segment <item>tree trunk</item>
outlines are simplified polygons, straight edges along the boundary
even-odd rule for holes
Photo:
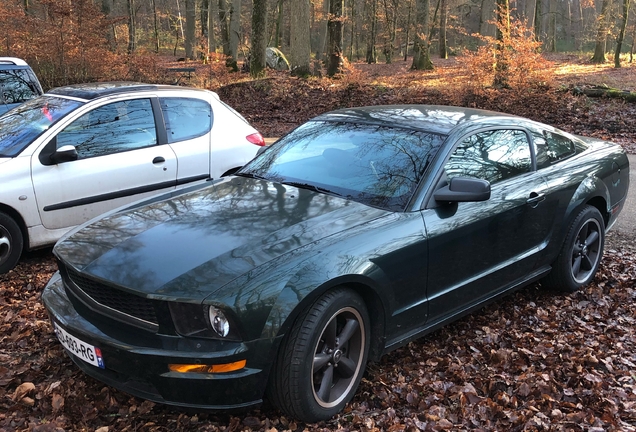
[[[543,6],[542,0],[536,0],[535,12],[534,23],[534,36],[536,41],[540,41],[543,40],[542,35],[542,18],[543,14],[542,10]]]
[[[433,70],[434,67],[430,58],[429,47],[430,15],[430,4],[429,0],[416,0],[416,30],[415,34],[413,63],[412,64],[411,69],[418,70]]]
[[[366,61],[369,65],[377,62],[376,46],[377,30],[377,0],[371,0],[371,10],[368,16],[370,20],[370,28],[367,41],[367,46]]]
[[[404,61],[407,61],[408,55],[409,42],[411,23],[411,17],[412,7],[413,3],[412,0],[409,0],[408,13],[407,17],[406,32],[405,39],[406,37],[405,46],[404,57]]]
[[[322,3],[323,7],[323,16],[325,17],[324,22],[319,23],[318,26],[319,29],[317,38],[318,44],[314,49],[315,53],[315,59],[318,61],[322,61],[324,56],[326,44],[327,44],[328,32],[327,28],[328,24],[328,19],[327,19],[329,12],[329,0],[321,0],[317,3]]]
[[[343,69],[343,46],[344,42],[343,33],[343,22],[344,0],[330,0],[329,14],[328,19],[328,33],[329,37],[328,54],[327,75],[332,77],[339,73],[341,73]]]
[[[128,33],[129,37],[128,46],[128,53],[130,54],[136,52],[136,28],[135,5],[134,0],[127,0],[128,25]]]
[[[556,21],[557,15],[557,0],[549,0],[549,8],[548,35],[548,46],[547,48],[549,52],[556,52],[556,43],[557,37],[556,33],[557,31]]]
[[[535,14],[536,0],[526,0],[524,9],[523,18],[526,23],[526,27],[530,30],[534,30]]]
[[[155,0],[151,0],[151,5],[153,16],[153,34],[154,42],[155,48],[154,46],[155,53],[159,53],[159,41],[158,22],[158,18],[156,4]]]
[[[510,12],[508,0],[497,0],[497,7],[496,11],[497,17],[497,48],[495,60],[496,61],[495,70],[495,74],[493,82],[493,86],[499,88],[508,88],[508,71],[509,69],[508,46],[510,35]]]
[[[227,0],[219,0],[218,5],[219,18],[221,39],[223,54],[229,57],[230,56],[229,35],[228,20],[229,22],[229,13]]]
[[[447,42],[446,36],[447,16],[447,0],[441,0],[440,23],[439,46],[439,52],[440,58],[444,59],[448,59]]]
[[[630,4],[630,0],[623,0],[623,9],[622,18],[621,22],[619,35],[617,39],[617,44],[614,58],[615,68],[621,68],[620,59],[620,55],[627,25],[628,19],[628,15]]]
[[[608,16],[610,8],[610,4],[611,0],[603,0],[602,5],[601,13],[598,19],[598,30],[596,40],[595,51],[593,56],[591,60],[592,63],[602,63],[606,62],[605,50],[606,44],[606,39],[608,31]]]
[[[481,3],[480,28],[479,31],[481,36],[491,37],[495,37],[496,33],[496,26],[491,23],[495,18],[495,4],[494,0],[482,0]]]
[[[250,73],[252,77],[259,77],[264,76],[266,65],[267,31],[267,0],[253,0],[252,25],[250,64]]]
[[[310,30],[310,0],[293,0],[289,3],[291,8],[290,15],[290,58],[292,74],[298,76],[307,76],[311,74],[310,63],[311,53]]]
[[[275,28],[274,43],[273,45],[278,48],[280,48],[281,44],[280,38],[282,21],[283,15],[283,0],[278,0],[277,5],[277,16]],[[293,10],[296,0],[292,0],[291,8],[292,9],[290,18],[293,22],[294,16]],[[304,2],[304,0],[300,0],[298,1]]]
[[[230,55],[232,59],[233,64],[236,64],[238,57],[238,50],[240,39],[240,30],[241,8],[241,0],[232,0],[232,5],[230,11],[230,24],[229,41]],[[256,9],[256,5],[254,5],[254,9]]]
[[[215,54],[217,46],[216,33],[215,19],[218,15],[218,3],[214,0],[210,0],[208,11],[208,51]]]
[[[351,0],[351,33],[349,51],[349,61],[353,61],[354,41],[355,41],[356,29],[356,12],[355,8],[356,6],[356,2],[355,0]]]
[[[201,24],[201,35],[205,38],[207,38],[209,29],[208,28],[209,16],[209,12],[208,12],[210,4],[210,0],[201,0],[200,20]]]
[[[197,55],[196,38],[196,0],[185,0],[186,13],[185,14],[186,27],[185,38],[185,44],[186,58],[191,60],[195,60]]]
[[[636,24],[634,24],[633,28],[632,39],[632,43],[630,51],[630,58],[629,62],[632,63],[634,55],[636,42]]]

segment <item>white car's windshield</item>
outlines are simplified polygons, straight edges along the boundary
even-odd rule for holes
[[[418,130],[357,123],[312,121],[296,129],[239,171],[238,175],[259,178],[345,197],[375,207],[396,211],[404,210],[426,170],[428,163],[437,152],[445,136]]]
[[[24,103],[0,116],[0,157],[14,157],[18,154],[59,119],[83,104],[83,102],[45,95]]]

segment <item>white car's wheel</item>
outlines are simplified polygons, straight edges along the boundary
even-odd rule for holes
[[[21,255],[23,246],[23,239],[21,231],[18,225],[11,217],[4,213],[0,212],[0,274],[6,273],[16,265]]]

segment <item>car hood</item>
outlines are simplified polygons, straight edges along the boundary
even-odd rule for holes
[[[0,157],[0,164],[1,164],[10,160],[11,160],[11,158],[5,157]]]
[[[260,180],[233,177],[205,188],[140,207],[131,208],[97,220],[68,236],[55,246],[55,253],[66,265],[134,292],[158,299],[189,301],[203,298],[232,280],[267,262],[320,239],[385,215],[387,212],[337,197]]]

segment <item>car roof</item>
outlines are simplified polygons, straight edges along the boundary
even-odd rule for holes
[[[0,57],[0,66],[28,66],[28,64],[23,60],[18,58],[12,57]]]
[[[515,116],[484,110],[459,107],[436,105],[417,105],[383,105],[341,109],[320,115],[311,120],[318,121],[350,122],[413,129],[436,133],[442,135],[447,135],[460,124],[480,122],[496,119],[520,120],[521,118]]]
[[[205,90],[175,86],[152,84],[148,84],[137,82],[96,82],[98,83],[78,84],[55,88],[49,91],[48,94],[78,98],[86,100],[91,100],[121,93],[141,91],[152,91],[173,89],[204,92]]]

